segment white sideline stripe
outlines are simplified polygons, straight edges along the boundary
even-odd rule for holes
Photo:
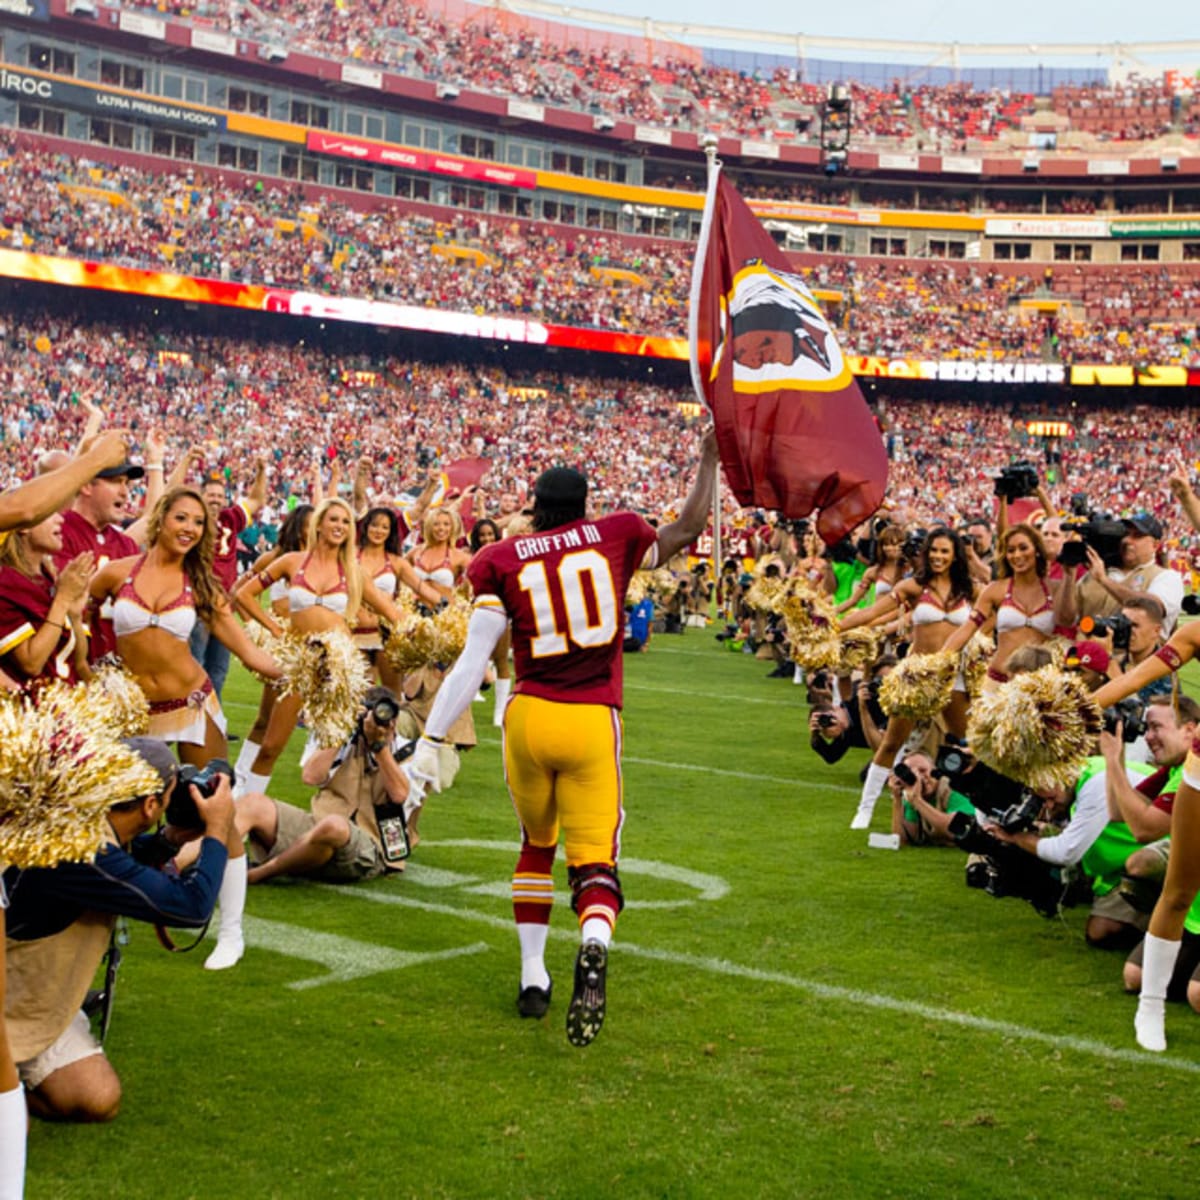
[[[797,787],[811,788],[831,792],[860,795],[860,788],[795,777],[779,777],[718,768],[700,764],[676,762],[637,757],[626,754],[622,756],[622,762],[729,777],[754,782],[762,782]],[[478,738],[479,744],[500,747],[502,742],[489,738]]]
[[[1114,1047],[1095,1040],[1049,1033],[1010,1022],[1001,1021],[875,993],[829,985],[791,975],[748,967],[725,960],[655,949],[622,942],[617,944],[620,953],[691,968],[733,978],[788,987],[822,999],[890,1012],[1019,1040],[1117,1062],[1175,1070],[1200,1075],[1200,1063],[1138,1050]],[[339,888],[330,884],[319,886],[364,899],[460,918],[510,932],[514,929],[511,919],[442,904],[427,902],[377,891]],[[578,941],[577,932],[551,928],[550,935],[558,940]]]
[[[293,990],[304,990],[333,983],[349,981],[360,977],[489,951],[491,947],[485,942],[433,952],[410,952],[258,917],[248,915],[243,918],[248,944],[290,957],[319,964],[327,969],[327,974],[290,982],[286,986]],[[212,938],[217,935],[211,928],[206,936]]]

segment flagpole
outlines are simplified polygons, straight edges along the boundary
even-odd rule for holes
[[[717,599],[719,613],[721,600],[720,591],[722,575],[721,530],[721,471],[715,473],[712,501],[713,505],[713,561],[714,594]],[[718,139],[710,133],[702,139],[702,145],[706,158],[706,222],[711,219],[712,212],[713,190],[719,167],[717,159]],[[702,231],[700,244],[707,245],[708,240]]]

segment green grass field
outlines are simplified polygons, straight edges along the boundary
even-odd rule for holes
[[[954,850],[873,851],[849,828],[864,751],[828,769],[807,748],[803,689],[765,676],[769,665],[722,650],[704,630],[683,636],[655,638],[649,654],[627,657],[625,883],[628,900],[610,962],[608,1023],[590,1048],[572,1049],[563,1030],[576,937],[561,865],[549,960],[556,991],[549,1018],[536,1023],[516,1017],[518,959],[508,896],[517,827],[503,784],[490,701],[475,707],[482,745],[468,755],[453,791],[428,802],[420,847],[405,877],[338,889],[296,882],[251,889],[244,963],[229,973],[204,972],[201,956],[162,953],[149,927],[135,927],[122,971],[108,1051],[126,1086],[122,1115],[108,1128],[32,1127],[28,1197],[314,1197],[1090,1197],[1098,1193],[1192,1197],[1200,1144],[1190,1110],[1200,1078],[1200,1019],[1172,1005],[1167,1056],[1141,1054],[1132,1040],[1133,1001],[1120,991],[1120,957],[1084,946],[1085,908],[1047,922],[1019,899],[997,900],[963,886],[964,856]],[[245,731],[257,694],[245,674],[234,674],[225,694],[233,730]],[[272,791],[301,803],[297,737]]]

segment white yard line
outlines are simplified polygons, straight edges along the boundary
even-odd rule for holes
[[[1013,1023],[987,1018],[877,993],[835,986],[793,975],[743,966],[724,959],[672,952],[619,941],[617,952],[732,978],[787,987],[820,999],[898,1014],[1026,1042],[1115,1062],[1200,1075],[1200,1062],[1154,1054],[1130,1048],[1115,1047],[1090,1039],[1054,1034]],[[445,904],[439,904],[369,889],[340,888],[333,885],[323,885],[343,895],[444,915],[511,932],[513,927],[510,919]],[[551,928],[550,935],[561,941],[577,941],[578,935],[573,931]]]

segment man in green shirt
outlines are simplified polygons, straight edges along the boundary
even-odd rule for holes
[[[893,798],[892,815],[892,832],[899,835],[901,845],[949,845],[955,843],[950,828],[950,818],[959,811],[974,817],[975,809],[966,797],[952,790],[947,779],[933,775],[934,763],[927,754],[915,753],[907,756],[894,768],[889,780]]]

